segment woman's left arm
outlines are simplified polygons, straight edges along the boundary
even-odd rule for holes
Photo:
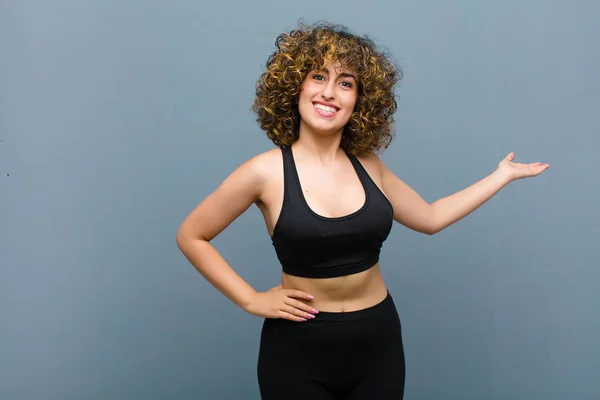
[[[464,189],[453,194],[435,201],[431,204],[426,202],[412,189],[398,178],[382,163],[382,181],[384,191],[390,200],[394,209],[394,219],[413,230],[432,235],[442,230],[468,215],[486,202],[505,186],[512,181],[523,178],[537,176],[548,168],[549,164],[539,162],[528,164],[515,163],[513,160],[515,155],[512,151],[499,163],[497,169],[492,173],[479,181]]]

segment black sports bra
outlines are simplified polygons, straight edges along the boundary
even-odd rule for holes
[[[368,269],[378,262],[380,250],[390,231],[393,223],[393,209],[391,203],[372,180],[358,159],[353,156],[348,155],[365,191],[365,202],[360,209],[346,216],[332,218],[320,216],[311,210],[304,197],[297,172],[291,147],[281,147],[283,157],[284,179],[284,195],[282,208],[272,235],[272,242],[284,273],[291,275],[312,278],[327,278],[354,274]]]

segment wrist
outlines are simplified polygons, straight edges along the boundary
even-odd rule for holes
[[[497,168],[492,174],[493,177],[503,186],[508,184],[509,183],[514,180],[514,178],[511,173],[502,168]]]
[[[251,307],[254,297],[258,292],[255,290],[251,290],[244,294],[244,295],[241,299],[239,305],[244,311],[249,312],[250,312]]]

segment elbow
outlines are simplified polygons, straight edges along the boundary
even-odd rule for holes
[[[437,224],[436,224],[433,223],[428,226],[424,233],[430,236],[432,236],[436,234],[442,230],[443,228],[444,227]]]
[[[427,235],[432,236],[444,229],[443,223],[441,223],[439,218],[435,211],[435,210],[432,204],[430,207],[430,214],[428,220],[426,232]]]
[[[184,251],[184,248],[188,248],[189,244],[197,241],[210,241],[206,239],[201,235],[197,234],[188,228],[183,224],[178,230],[175,236],[175,241],[177,245],[180,250]]]
[[[431,236],[440,231],[430,226],[421,226],[419,227],[413,227],[412,229],[417,232],[430,236]]]
[[[178,231],[175,236],[175,241],[178,247],[179,248],[181,249],[184,242],[186,238],[185,235],[183,235],[181,231]]]
[[[428,235],[432,236],[438,233],[447,228],[450,224],[438,224],[430,227],[427,232]]]
[[[175,236],[175,241],[179,249],[183,251],[183,249],[186,245],[188,243],[193,239],[196,239],[190,234],[191,233],[182,226],[178,230]]]

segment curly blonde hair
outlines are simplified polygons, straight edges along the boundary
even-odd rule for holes
[[[290,146],[299,136],[300,117],[297,102],[302,82],[310,71],[322,69],[327,62],[338,62],[355,73],[358,80],[358,95],[357,102],[349,121],[344,128],[340,146],[348,153],[356,156],[379,151],[389,146],[394,134],[391,128],[397,105],[393,90],[394,86],[402,77],[402,71],[392,63],[384,53],[376,48],[374,42],[367,37],[354,35],[344,26],[321,22],[308,26],[301,22],[298,29],[279,35],[276,40],[276,50],[268,58],[266,69],[256,84],[256,95],[252,108],[257,115],[257,122],[271,140],[278,146]]]

